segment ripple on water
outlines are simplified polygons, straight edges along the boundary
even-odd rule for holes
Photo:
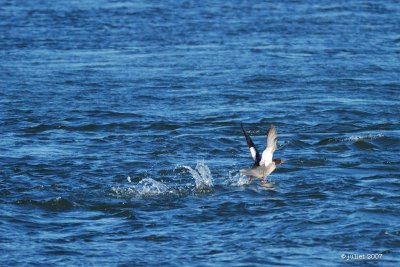
[[[353,146],[356,148],[360,150],[372,150],[377,148],[376,146],[371,143],[364,140],[358,140],[354,142]]]

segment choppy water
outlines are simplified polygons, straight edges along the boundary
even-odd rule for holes
[[[2,265],[44,265],[200,266],[339,265],[347,263],[340,255],[382,253],[381,260],[351,260],[353,264],[399,266],[400,252],[400,179],[399,82],[400,6],[397,1],[233,1],[92,1],[33,1],[0,1],[0,261]],[[261,187],[258,181],[248,186],[238,171],[252,163],[239,125],[243,121],[261,150],[265,140],[265,133],[270,123],[277,125],[280,149],[275,154],[286,162],[271,175],[273,182],[269,187]]]

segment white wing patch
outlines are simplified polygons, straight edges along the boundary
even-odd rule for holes
[[[256,160],[256,151],[254,147],[250,147],[250,152],[253,159],[254,160]]]

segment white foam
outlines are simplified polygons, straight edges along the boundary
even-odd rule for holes
[[[353,141],[353,142],[366,139],[375,139],[384,137],[384,135],[380,134],[368,134],[370,135],[353,136],[348,137],[343,139],[343,141]]]

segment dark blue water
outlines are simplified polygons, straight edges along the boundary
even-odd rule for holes
[[[219,1],[10,1],[0,0],[0,264],[6,266],[26,265],[141,266],[332,266],[352,264],[361,265],[399,266],[400,260],[400,104],[400,4],[396,1]],[[271,175],[272,183],[263,188],[258,180],[247,186],[238,171],[253,164],[239,126],[244,123],[261,151],[265,143],[266,131],[271,123],[277,126],[279,148],[275,155],[286,162]],[[380,254],[379,259],[341,259],[350,255]]]

